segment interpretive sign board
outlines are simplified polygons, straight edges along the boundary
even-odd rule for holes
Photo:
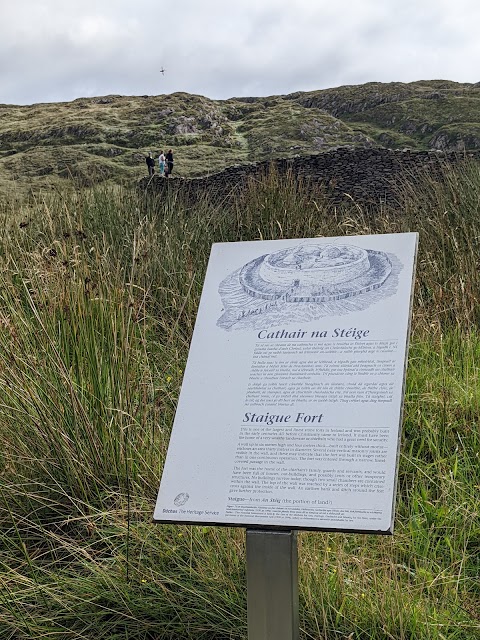
[[[414,233],[213,244],[154,516],[156,522],[224,525],[267,528],[310,529],[391,533],[393,523],[399,440],[417,238]]]

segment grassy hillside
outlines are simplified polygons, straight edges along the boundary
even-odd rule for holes
[[[373,219],[356,203],[335,208],[294,180],[258,176],[238,201],[222,206],[204,199],[193,209],[178,198],[143,201],[136,192],[103,186],[87,190],[62,190],[28,205],[5,199],[0,205],[0,405],[0,635],[1,639],[116,640],[240,640],[246,639],[246,591],[244,531],[225,528],[153,525],[151,519],[211,242],[417,231],[420,239],[400,463],[396,529],[392,538],[351,534],[300,533],[299,542],[301,640],[475,640],[480,637],[480,526],[478,497],[480,486],[480,310],[479,165],[473,164],[445,175],[442,184],[426,181],[414,190],[405,183],[401,211],[385,206]]]
[[[317,153],[344,146],[384,146],[392,148],[433,149],[461,151],[480,148],[480,86],[443,81],[409,83],[376,83],[264,98],[235,98],[219,101],[184,93],[157,96],[81,98],[69,103],[39,104],[28,106],[0,105],[0,193],[58,189],[67,179],[74,178],[77,184],[88,186],[101,182],[128,184],[142,177],[146,173],[145,154],[172,147],[175,151],[175,173],[185,176],[204,175],[234,164],[279,157]]]

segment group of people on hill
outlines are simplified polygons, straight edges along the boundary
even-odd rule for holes
[[[172,149],[168,149],[170,150],[164,154],[163,150],[161,150],[158,159],[159,168],[159,172],[160,176],[167,177],[171,176],[173,172],[174,162]],[[153,176],[155,172],[155,161],[150,152],[146,158],[146,162],[148,169],[149,176]]]

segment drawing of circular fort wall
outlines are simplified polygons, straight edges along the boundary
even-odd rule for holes
[[[250,324],[254,324],[253,316],[264,315],[264,322],[268,322],[267,317],[295,319],[305,316],[312,317],[343,314],[353,310],[366,308],[375,301],[391,294],[396,288],[397,276],[402,266],[396,255],[349,245],[336,245],[309,242],[311,244],[301,244],[269,254],[265,254],[253,259],[232,273],[220,284],[219,291],[225,306],[223,315],[219,320],[218,325],[228,329],[238,322],[245,329],[248,325],[248,317],[252,318]],[[378,290],[378,294],[363,295]]]
[[[391,271],[391,264],[387,255],[382,252],[360,250],[363,252],[353,265],[342,265],[331,268],[334,272],[334,281],[330,280],[332,272],[328,273],[327,269],[312,269],[308,270],[294,269],[288,271],[284,269],[276,268],[272,269],[270,265],[264,270],[268,255],[260,256],[242,267],[239,274],[240,285],[246,293],[253,297],[271,301],[280,299],[293,302],[322,302],[330,300],[340,300],[364,293],[380,287],[385,281]]]
[[[259,275],[264,281],[285,286],[292,286],[296,283],[302,286],[334,285],[354,279],[367,271],[370,267],[367,250],[356,247],[347,247],[352,255],[350,261],[330,266],[324,264],[316,265],[314,256],[310,257],[310,265],[304,261],[292,265],[278,264],[278,254],[267,255],[260,266]],[[310,244],[311,249],[316,248]],[[336,246],[331,249],[338,249]]]

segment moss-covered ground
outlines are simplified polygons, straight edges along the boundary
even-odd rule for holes
[[[55,191],[72,176],[84,187],[100,183],[131,185],[146,174],[145,156],[150,151],[157,157],[160,150],[174,149],[176,174],[188,177],[216,172],[230,165],[273,158],[320,153],[340,147],[381,146],[392,148],[431,149],[460,151],[480,148],[480,86],[442,81],[409,83],[375,83],[263,98],[235,98],[219,101],[185,93],[154,96],[106,96],[98,98],[80,98],[69,103],[37,104],[28,106],[0,105],[0,194]]]

